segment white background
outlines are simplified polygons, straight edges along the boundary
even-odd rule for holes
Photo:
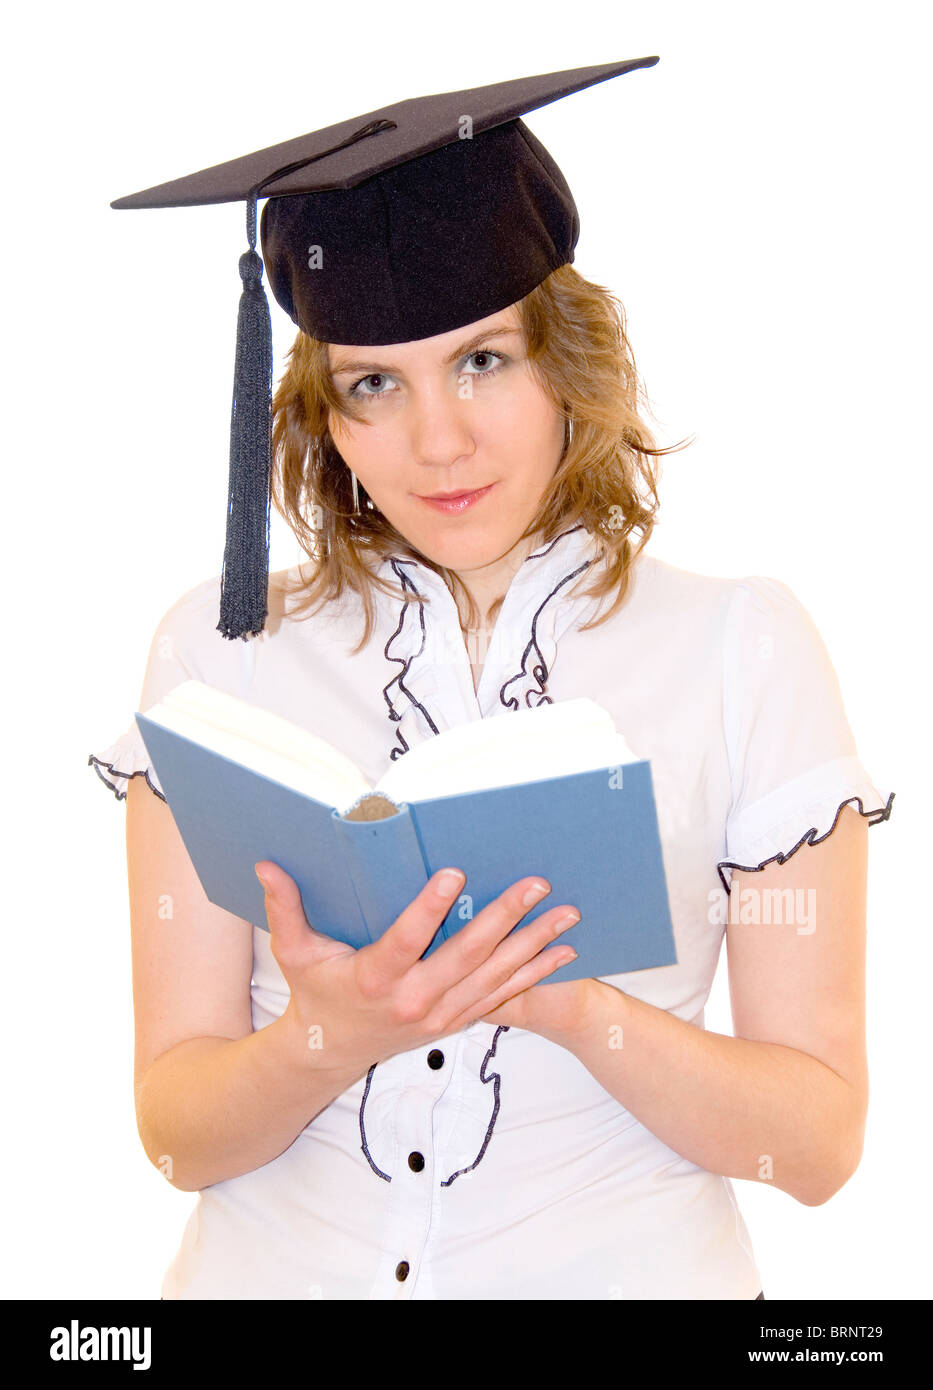
[[[930,521],[929,26],[921,3],[598,3],[456,6],[187,3],[146,7],[100,4],[21,7],[6,21],[3,430],[6,519],[6,890],[3,1191],[7,1226],[0,1292],[7,1297],[155,1298],[195,1197],[173,1190],[146,1160],[134,1126],[130,948],[123,833],[125,811],[86,763],[130,724],[155,624],[177,596],[221,570],[239,255],[246,245],[243,205],[118,214],[111,199],[407,97],[656,53],[661,63],[572,96],[526,118],[568,177],[582,217],[575,267],[620,296],[661,444],[696,434],[696,444],[666,460],[653,555],[704,574],[771,574],[787,583],[811,612],[832,654],[861,756],[879,787],[898,793],[890,821],[870,830],[869,1021],[872,1097],[865,1154],[856,1176],[825,1206],[810,1209],[763,1183],[735,1183],[769,1298],[929,1298],[930,906],[924,877],[930,851],[929,602]],[[730,1032],[724,960],[706,1018],[709,1028]],[[274,513],[273,570],[298,561],[298,544]],[[277,371],[295,330],[273,303]]]

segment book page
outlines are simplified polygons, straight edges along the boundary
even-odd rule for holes
[[[375,787],[396,801],[413,801],[534,781],[637,761],[623,737],[617,733],[610,714],[592,700],[581,698],[537,707],[533,710],[509,712],[461,725],[415,746],[392,766]]]
[[[324,740],[283,717],[198,681],[191,680],[178,685],[150,710],[140,712],[166,728],[256,772],[333,807],[344,808],[372,789],[353,762]]]

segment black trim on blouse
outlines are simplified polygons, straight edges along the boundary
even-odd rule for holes
[[[794,855],[805,844],[815,845],[825,840],[834,830],[842,810],[846,805],[857,801],[859,814],[868,819],[869,827],[889,819],[895,794],[891,792],[885,807],[865,812],[861,797],[855,796],[849,797],[839,804],[832,825],[823,835],[817,835],[817,827],[811,827],[801,838],[793,848],[786,853],[780,852],[756,865],[745,865],[730,861],[720,861],[717,865],[717,870],[726,893],[731,895],[731,884],[727,882],[722,870],[728,868],[745,872],[758,872],[774,862],[782,865]]]
[[[449,1187],[459,1176],[476,1168],[484,1156],[493,1132],[500,1107],[500,1093],[501,1075],[497,1072],[486,1074],[487,1065],[495,1054],[500,1034],[509,1031],[509,1025],[501,1025],[497,1028],[481,1064],[479,1074],[480,1081],[487,1085],[492,1081],[493,1089],[493,1106],[491,1116],[479,1152],[471,1164],[458,1170],[440,1183],[440,1187]],[[373,1172],[382,1179],[391,1182],[392,1177],[377,1166],[368,1146],[365,1128],[364,1110],[377,1064],[373,1064],[368,1071],[359,1113],[361,1148]]]
[[[150,778],[148,768],[128,773],[119,772],[113,764],[107,763],[91,754],[88,760],[88,765],[92,765],[100,778],[114,793],[117,800],[125,799],[127,794],[126,789],[121,790],[101,772],[101,767],[105,767],[110,773],[121,777],[128,781],[134,777],[145,776],[147,784],[154,793],[167,804],[167,799],[162,792],[157,789]]]

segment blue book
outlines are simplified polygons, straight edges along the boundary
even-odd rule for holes
[[[196,681],[187,681],[135,720],[206,896],[214,904],[268,931],[264,895],[253,866],[266,858],[282,867],[298,884],[307,921],[316,929],[359,949],[378,939],[440,867],[459,867],[467,880],[425,954],[430,954],[515,881],[533,873],[545,877],[553,890],[517,924],[521,928],[554,905],[572,904],[582,919],[558,939],[575,947],[579,957],[547,977],[547,982],[613,975],[677,963],[649,760],[636,760],[606,711],[588,698],[558,702],[460,725],[410,749],[372,788],[354,764],[325,740],[271,712]]]

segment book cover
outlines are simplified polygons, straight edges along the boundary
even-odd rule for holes
[[[379,938],[439,868],[456,865],[467,879],[429,948],[432,952],[517,879],[538,873],[552,885],[552,892],[520,921],[519,928],[556,904],[569,903],[579,909],[582,919],[559,939],[572,945],[579,957],[548,976],[548,982],[618,974],[677,963],[649,762],[644,761],[406,802],[372,792],[345,813],[137,713],[137,723],[179,830],[209,901],[268,931],[263,890],[255,876],[254,863],[269,858],[296,880],[309,924],[358,949]]]

